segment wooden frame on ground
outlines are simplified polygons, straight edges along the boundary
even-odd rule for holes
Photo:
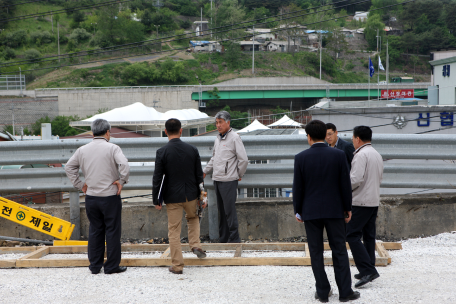
[[[233,257],[210,257],[210,252],[208,253],[208,257],[203,259],[193,258],[184,258],[184,262],[186,266],[260,266],[264,265],[285,266],[307,266],[311,265],[309,251],[307,243],[247,243],[237,244],[203,243],[202,248],[207,251],[224,251],[230,250],[235,252]],[[81,259],[40,259],[49,254],[74,254],[87,253],[87,245],[81,246],[43,246],[0,248],[0,254],[15,253],[29,253],[24,256],[16,260],[0,260],[0,268],[29,267],[85,267],[89,266],[89,262],[87,258]],[[144,252],[159,251],[164,253],[158,258],[123,258],[120,265],[134,267],[159,266],[171,266],[171,261],[169,254],[169,244],[139,244],[137,245],[122,245],[122,252]],[[376,242],[376,249],[379,255],[376,259],[376,266],[386,266],[391,263],[391,258],[386,249],[393,250],[402,249],[401,243],[390,243]],[[302,251],[303,256],[299,257],[242,257],[243,250],[264,251]],[[332,258],[324,258],[325,265],[332,265]],[[329,244],[325,243],[324,250],[330,250]],[[350,260],[351,265],[355,265],[353,259]],[[188,246],[188,244],[182,244],[183,247]]]

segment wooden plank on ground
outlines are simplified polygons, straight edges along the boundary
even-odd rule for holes
[[[64,254],[83,253],[87,253],[88,251],[87,245],[82,245],[80,246],[56,246],[50,247],[50,254]]]
[[[401,243],[389,242],[383,242],[383,247],[387,250],[402,250],[403,248],[402,249],[402,245]]]
[[[376,266],[387,266],[388,264],[388,258],[386,258],[378,257],[380,258],[376,258]],[[327,265],[333,265],[332,260],[332,258],[328,257],[326,258],[324,258],[324,264]],[[355,262],[354,262],[353,258],[351,258],[349,259],[351,267],[352,266],[355,266]]]
[[[43,268],[66,267],[88,267],[90,263],[89,263],[88,259],[30,259],[26,260],[17,260],[16,267],[24,267],[29,268],[36,267]]]
[[[0,247],[0,254],[5,254],[22,253],[27,253],[32,252],[37,250],[37,246],[27,246],[25,247]],[[39,248],[41,248],[40,246]]]
[[[170,253],[170,247],[168,247],[165,251],[160,257],[161,259],[165,259],[169,257]]]
[[[389,254],[385,248],[384,249],[383,243],[377,242],[376,245],[376,249],[380,257],[385,258],[388,260],[388,264],[391,264],[391,258]]]
[[[6,259],[4,260],[0,260],[0,268],[12,268],[16,267],[16,260],[12,259]]]
[[[310,259],[310,253],[308,243],[305,243],[305,251],[306,257],[309,257]]]
[[[242,245],[240,245],[236,247],[236,251],[235,252],[234,257],[241,257],[242,253]]]
[[[28,254],[17,260],[35,259],[38,259],[50,253],[50,247],[44,246],[43,247],[39,247],[39,249]]]

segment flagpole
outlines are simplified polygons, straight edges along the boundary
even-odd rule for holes
[[[389,94],[388,85],[389,81],[388,77],[389,71],[389,61],[388,44],[388,38],[387,41],[387,54],[386,65],[387,63],[386,72],[386,76],[387,92],[387,101],[389,98]]]
[[[371,76],[370,75],[371,73],[370,68],[370,64],[371,60],[370,59],[370,55],[369,57],[369,61],[368,76],[368,104],[370,108],[370,80]]]
[[[380,66],[380,59],[378,61],[378,80],[377,84],[378,92],[377,100],[379,100],[379,82]],[[379,59],[380,57],[378,45],[379,45],[379,31],[377,28],[377,55]]]

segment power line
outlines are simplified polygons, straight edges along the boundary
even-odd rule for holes
[[[211,34],[209,33],[198,36],[186,37],[187,34],[182,34],[159,38],[146,40],[103,48],[99,51],[95,53],[91,53],[90,55],[100,54],[114,51],[131,49],[132,48],[118,48],[124,46],[136,46],[145,42],[151,42],[158,41],[157,43],[176,41],[187,39],[196,38],[202,36],[208,36]],[[25,62],[34,63],[48,61],[54,61],[60,59],[67,56],[76,57],[87,56],[89,51],[79,51],[81,52],[69,53],[60,55],[50,56],[45,57],[37,61],[26,60],[16,61],[10,64],[4,64],[0,66],[1,67],[17,66],[16,62],[17,63]],[[229,28],[224,31],[219,31],[215,32],[215,34],[241,29],[244,29],[245,27],[232,28],[232,25],[227,25],[210,29],[213,34],[212,30],[224,29]],[[329,5],[322,5],[303,10],[294,11],[281,15],[272,16],[276,18],[303,11],[307,11],[311,9],[324,7]],[[263,18],[249,20],[237,24],[243,24],[258,21],[264,20],[264,22],[257,24],[264,24],[269,23],[275,21],[268,21]],[[286,20],[308,15],[316,14],[324,11],[333,10],[331,9],[322,10],[298,16],[294,16],[282,19],[280,20]],[[180,36],[184,36],[183,38],[165,41],[161,41],[164,39],[179,37]],[[364,3],[371,0],[364,0],[354,4]],[[45,60],[48,58],[57,58],[52,60]],[[345,2],[346,0],[335,2],[336,3]],[[146,46],[152,44],[144,44],[140,46]],[[104,51],[102,50],[114,49],[116,50]],[[349,5],[345,5],[336,8],[341,8]],[[76,56],[75,54],[81,54]]]
[[[134,57],[142,55],[146,55],[164,53],[170,51],[165,49],[164,51],[158,51],[150,53],[145,53],[108,59],[104,60],[91,61],[83,63],[63,65],[51,67],[47,67],[36,69],[32,69],[22,71],[24,72],[29,71],[33,71],[47,69],[55,69],[63,67],[80,65],[114,60],[115,59],[120,59]],[[307,23],[306,25],[310,25],[322,23],[347,17],[352,16],[350,13],[349,15],[341,16],[311,23]],[[216,41],[214,43],[221,42],[226,42],[251,37],[251,35],[244,36]],[[371,11],[382,9],[388,7],[400,5],[411,2],[413,2],[416,0],[412,0],[405,2],[401,3],[387,6],[380,8],[372,10]],[[286,31],[294,28],[298,28],[298,26],[294,26],[294,27],[278,29],[270,32],[274,33],[282,31]],[[322,11],[306,14],[290,17],[283,19],[283,20],[295,18],[311,14],[316,14]],[[66,54],[70,57],[68,58],[75,57],[87,56],[88,54],[84,55],[72,56],[72,54]],[[110,51],[106,51],[95,53],[98,54],[102,54],[115,51],[117,50],[112,50]],[[172,50],[184,50],[188,47],[184,47],[182,48],[176,48]],[[235,30],[231,29],[229,30],[221,31],[215,33],[220,33]],[[361,3],[371,1],[369,0],[365,0],[356,3]],[[9,65],[7,66],[3,66],[1,67],[18,66],[16,65]],[[155,45],[153,44],[145,44],[142,46]],[[176,40],[188,39],[190,38],[182,38]],[[162,41],[165,42],[170,42],[174,40]],[[121,50],[130,49],[128,48],[118,49]],[[2,73],[5,74],[14,74],[10,72],[8,73]],[[181,35],[169,36],[172,37],[180,36]],[[55,61],[59,59],[54,59],[49,61]],[[241,29],[245,27],[236,28],[236,29]],[[210,35],[209,33],[203,36]],[[213,42],[208,44],[214,44]],[[40,62],[39,60],[34,62]],[[267,22],[263,22],[262,24]]]
[[[38,2],[43,1],[41,0],[35,0],[33,1],[25,2],[13,4],[2,6],[0,8],[6,7],[4,8],[11,7],[21,5],[26,4]]]
[[[0,23],[4,23],[12,21],[22,20],[37,17],[41,17],[53,14],[57,14],[64,13],[68,11],[72,12],[86,9],[95,8],[106,6],[108,5],[129,2],[133,0],[115,0],[113,1],[104,2],[92,5],[83,6],[71,8],[62,9],[58,10],[32,14],[19,16],[11,18],[2,19],[1,18]]]
[[[32,69],[21,71],[26,72],[42,70],[51,69],[55,69],[64,67],[81,65],[99,62],[110,61],[116,59],[120,59],[134,57],[141,55],[145,55],[158,54],[168,52],[168,50],[160,51],[149,53],[136,54],[134,55],[107,59],[103,60],[91,61],[83,63],[72,64],[56,66],[52,67],[47,67],[36,69]],[[352,16],[350,13],[349,15],[341,16],[324,20],[308,23],[306,25],[320,24],[325,22],[347,17]],[[417,0],[410,0],[401,3],[389,5],[382,7],[370,10],[369,12],[378,10],[390,7],[401,5],[412,2],[414,2]],[[227,42],[250,37],[253,35],[248,35],[229,39],[225,39],[214,42]],[[293,27],[273,30],[271,33],[277,33],[275,32],[285,31],[293,28],[297,28],[298,26]],[[290,19],[308,15],[307,14],[290,17],[284,19]],[[184,50],[188,47],[184,47],[182,48],[176,48],[172,50]],[[364,0],[356,3],[356,4],[366,2],[371,0]],[[111,51],[101,52],[97,54],[103,53],[112,52],[116,50]],[[5,74],[16,74],[14,73],[2,73]],[[315,14],[322,11],[319,11],[311,14]],[[152,44],[146,44],[143,46],[150,45]],[[169,42],[173,40],[171,40],[163,42]],[[18,66],[16,65],[8,65],[11,66]],[[75,57],[82,57],[80,55]],[[208,44],[214,44],[213,42]],[[184,39],[189,39],[187,38],[181,38]],[[225,30],[221,32],[226,32]],[[52,61],[56,61],[56,59]],[[242,28],[236,28],[241,29]]]

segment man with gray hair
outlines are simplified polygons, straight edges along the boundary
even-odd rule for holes
[[[238,231],[238,221],[235,206],[237,195],[237,187],[246,171],[248,163],[247,155],[242,141],[239,135],[231,130],[230,123],[231,117],[229,113],[225,111],[221,111],[216,114],[216,126],[219,133],[215,141],[212,157],[203,171],[205,176],[211,172],[217,198],[217,204],[219,212],[219,241],[222,243],[240,243],[241,241]]]
[[[130,171],[128,161],[118,146],[109,142],[111,135],[111,126],[105,119],[97,119],[92,122],[93,141],[77,149],[65,166],[66,173],[75,188],[83,191],[86,196],[85,204],[87,217],[90,223],[88,245],[88,257],[90,264],[89,268],[92,274],[98,274],[103,266],[105,274],[119,273],[126,271],[127,267],[119,267],[121,259],[121,246],[120,242],[121,232],[121,219],[122,205],[120,196],[123,185],[127,183]],[[80,181],[79,168],[84,173],[85,182]],[[103,265],[106,239],[107,259]]]

